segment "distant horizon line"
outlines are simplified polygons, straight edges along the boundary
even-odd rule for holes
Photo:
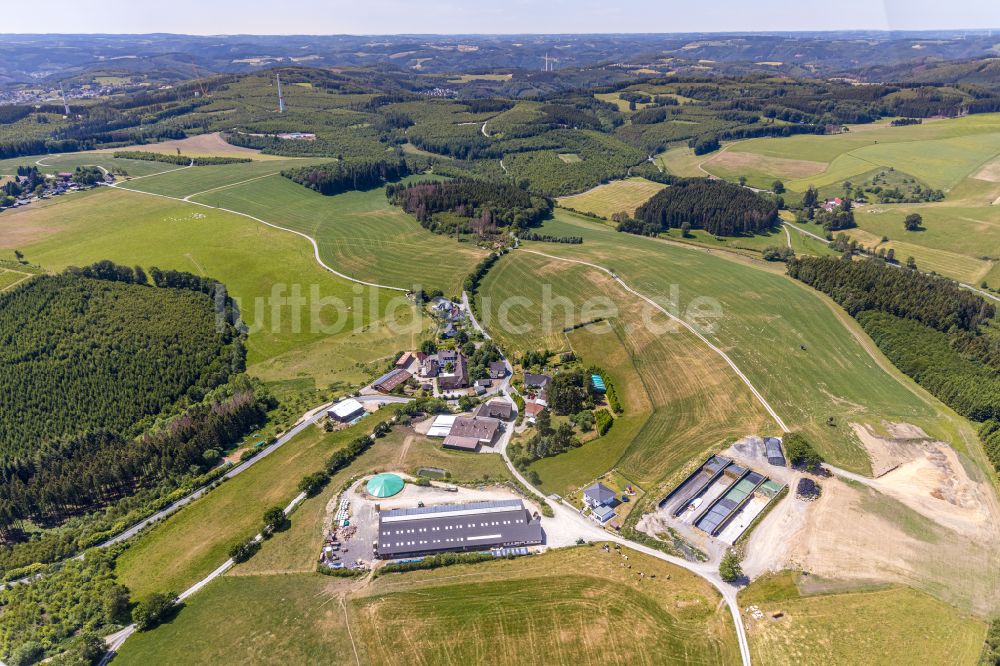
[[[868,34],[900,35],[945,34],[990,36],[994,32],[1000,32],[1000,27],[978,28],[921,28],[895,29],[873,28],[811,29],[788,30],[784,29],[735,31],[731,30],[717,30],[662,32],[497,32],[489,33],[477,32],[351,33],[239,33],[137,32],[22,32],[10,33],[0,32],[0,39],[7,37],[100,37],[106,36],[123,37],[141,37],[160,36],[217,38],[222,37],[283,37],[288,38],[377,37],[520,37],[611,36],[679,36],[711,35],[748,36],[805,35]]]

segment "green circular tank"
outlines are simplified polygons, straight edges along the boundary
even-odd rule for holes
[[[374,476],[367,482],[367,491],[369,495],[378,498],[385,498],[393,496],[399,493],[404,487],[404,480],[396,474],[386,473],[382,473]]]

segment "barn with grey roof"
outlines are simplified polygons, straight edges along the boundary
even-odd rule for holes
[[[531,514],[521,500],[500,500],[383,511],[379,513],[378,537],[376,547],[377,557],[384,558],[425,555],[451,551],[485,550],[495,547],[515,547],[542,544],[543,538],[540,517]]]

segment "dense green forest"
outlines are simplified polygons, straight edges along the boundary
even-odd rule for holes
[[[691,229],[703,229],[715,235],[730,236],[758,233],[772,229],[778,222],[778,207],[774,201],[757,194],[751,190],[719,180],[692,178],[675,180],[671,186],[660,191],[636,210],[635,219],[625,219],[619,223],[619,230],[646,235],[654,235],[670,228]]]
[[[218,284],[209,279],[180,272],[151,269],[152,286],[144,270],[103,262],[55,276],[42,276],[0,296],[0,360],[5,370],[0,377],[0,536],[17,541],[25,519],[51,524],[111,502],[172,475],[180,475],[215,464],[219,452],[262,422],[265,415],[250,385],[229,383],[245,368],[243,341],[231,302],[218,314],[210,294]],[[155,426],[156,420],[172,413],[179,416]]]
[[[995,307],[975,293],[961,288],[951,280],[891,266],[877,260],[850,261],[827,257],[799,257],[789,263],[788,274],[831,296],[853,316],[863,311],[876,310],[917,321],[936,330],[947,332],[953,328],[972,332],[995,315]]]
[[[521,229],[537,225],[552,214],[553,202],[548,198],[531,194],[525,190],[505,182],[461,178],[448,181],[389,186],[385,190],[390,201],[415,216],[424,227],[437,233],[476,233],[480,235],[492,234],[502,227]]]
[[[866,311],[858,314],[857,319],[883,352],[901,370],[959,413],[975,421],[1000,418],[1000,373],[981,359],[956,349],[954,337],[921,324],[917,321],[905,319],[881,311]]]
[[[283,171],[282,175],[297,183],[328,196],[350,191],[371,189],[387,182],[398,180],[411,173],[411,168],[406,159],[399,158],[392,160],[349,159],[315,166],[302,167]]]
[[[803,257],[790,260],[788,270],[790,275],[828,294],[854,316],[886,356],[900,369],[957,412],[974,421],[1000,421],[1000,342],[987,325],[996,313],[994,307],[980,296],[946,279],[896,267],[874,258],[852,261],[846,254],[844,259]],[[1000,434],[992,440],[983,435],[990,460],[1000,472]]]

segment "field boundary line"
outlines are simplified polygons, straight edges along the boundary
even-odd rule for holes
[[[149,195],[229,213],[247,218],[270,227],[297,235],[308,240],[313,247],[315,260],[325,269],[332,274],[349,281],[369,287],[409,293],[410,289],[370,282],[351,277],[336,270],[328,265],[322,260],[318,243],[314,238],[302,232],[272,223],[240,211],[211,205],[178,197],[128,188],[117,184],[113,184],[109,187],[135,193]]]
[[[721,349],[711,342],[691,324],[683,319],[671,313],[649,297],[631,287],[612,271],[602,266],[585,261],[556,256],[533,250],[523,250],[526,252],[556,260],[564,261],[588,266],[604,272],[611,276],[622,288],[645,301],[659,311],[683,326],[723,359],[736,373],[782,430],[784,432],[791,431],[775,410],[730,357]]]
[[[234,183],[224,185],[188,195],[183,198],[184,201],[189,201],[195,197],[214,192],[238,186],[258,180],[270,177],[282,173],[279,171],[269,173]]]
[[[357,666],[361,666],[361,662],[350,625],[348,608],[343,597],[340,597],[339,602],[343,610],[344,614],[345,623],[351,643]]]
[[[155,173],[141,176],[130,177],[124,182],[130,182],[136,180],[162,175],[186,169],[192,168],[194,164],[188,164],[188,165],[176,168],[169,169]],[[116,183],[112,187],[118,186]],[[102,166],[97,168],[103,168]]]
[[[2,289],[0,289],[0,293],[1,292],[7,291],[24,282],[31,278],[33,276],[30,274],[25,274],[18,271],[11,271],[26,276],[22,278]]]

